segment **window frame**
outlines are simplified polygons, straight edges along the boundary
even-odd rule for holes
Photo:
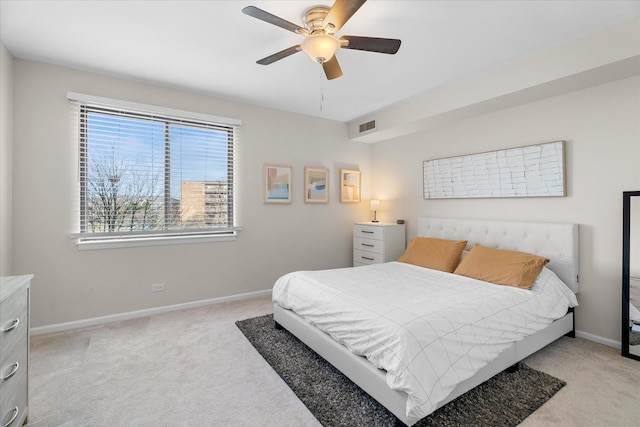
[[[228,241],[235,241],[240,228],[237,223],[237,157],[240,120],[187,111],[130,102],[69,92],[67,97],[74,107],[76,139],[74,138],[76,146],[78,175],[75,200],[77,200],[74,210],[74,232],[70,234],[80,250],[163,245]],[[227,131],[227,184],[230,188],[227,194],[227,227],[219,227],[188,229],[170,229],[145,231],[93,233],[87,231],[87,217],[82,213],[86,210],[87,172],[87,147],[89,143],[86,138],[87,109],[91,112],[103,109],[105,114],[112,114],[116,117],[118,112],[134,115],[140,119],[154,121],[163,123],[165,132],[165,181],[163,185],[164,217],[166,222],[167,211],[166,204],[169,190],[170,180],[166,173],[171,161],[166,155],[171,146],[168,130],[171,126],[177,124],[201,126],[207,128]]]

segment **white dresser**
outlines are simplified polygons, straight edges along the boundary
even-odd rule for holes
[[[361,222],[354,224],[353,231],[353,263],[354,267],[364,265],[388,262],[397,260],[405,251],[405,224]]]
[[[1,277],[0,284],[0,425],[14,427],[23,425],[28,414],[28,363],[29,341],[29,302],[30,282],[33,275]]]

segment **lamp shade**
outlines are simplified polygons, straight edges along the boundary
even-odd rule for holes
[[[302,48],[304,52],[306,52],[311,59],[316,62],[323,63],[330,60],[334,55],[336,51],[340,46],[340,41],[331,35],[323,34],[316,34],[305,37],[302,43]]]
[[[375,199],[371,199],[373,200],[370,200],[370,211],[378,211],[380,207],[380,200]]]

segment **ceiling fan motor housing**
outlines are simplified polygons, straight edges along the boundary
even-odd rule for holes
[[[325,29],[324,23],[324,19],[329,12],[330,8],[323,6],[315,6],[308,9],[303,13],[302,18],[303,25],[307,30],[309,34],[327,33],[331,33],[329,30],[333,29],[333,25],[328,25],[329,28]]]

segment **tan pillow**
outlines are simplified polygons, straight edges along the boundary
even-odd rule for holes
[[[411,241],[403,255],[397,261],[451,273],[457,266],[462,252],[466,246],[467,241],[457,241],[423,237],[416,237]]]
[[[524,289],[530,289],[533,283],[545,264],[550,261],[546,258],[522,252],[490,248],[475,244],[453,273],[497,284],[512,286]]]

